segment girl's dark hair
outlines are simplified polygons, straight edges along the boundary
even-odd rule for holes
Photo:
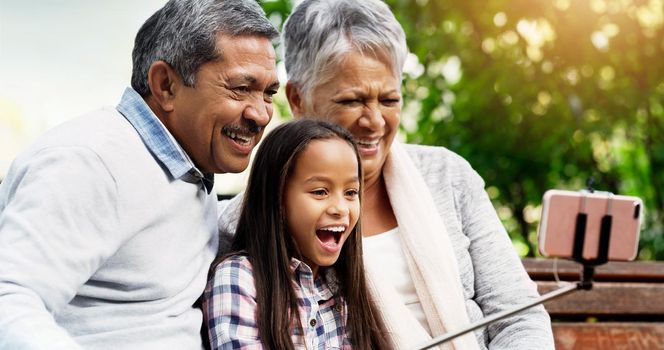
[[[230,255],[246,254],[253,266],[253,274],[257,295],[257,325],[263,347],[270,349],[294,349],[289,330],[292,324],[300,324],[297,300],[293,286],[294,277],[290,267],[291,257],[302,259],[295,242],[287,231],[286,218],[283,202],[283,195],[286,182],[299,156],[309,143],[314,140],[339,139],[346,141],[354,150],[358,164],[358,178],[362,179],[361,161],[356,145],[348,131],[339,126],[323,121],[305,118],[279,126],[265,137],[256,154],[245,193],[241,212]],[[334,265],[340,286],[340,296],[347,303],[347,334],[351,339],[354,349],[383,349],[391,347],[382,319],[370,297],[366,284],[362,254],[360,219],[342,249],[338,260]],[[211,270],[228,256],[218,257]]]

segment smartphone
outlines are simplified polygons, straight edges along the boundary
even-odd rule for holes
[[[643,204],[640,198],[632,196],[615,195],[605,192],[584,192],[557,190],[548,190],[544,195],[543,199],[542,216],[538,232],[538,242],[540,253],[545,256],[550,257],[572,258],[577,227],[582,222],[581,227],[585,226],[585,237],[582,252],[582,257],[589,260],[597,258],[600,241],[600,233],[603,218],[607,215],[611,216],[610,234],[608,254],[608,261],[627,261],[636,259],[638,247],[640,229],[643,213]],[[585,214],[583,219],[579,221],[579,214]]]

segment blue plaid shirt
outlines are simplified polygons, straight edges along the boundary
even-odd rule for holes
[[[251,264],[246,256],[233,256],[224,261],[216,267],[213,279],[209,281],[204,293],[203,310],[212,349],[262,349],[256,318],[256,293]],[[347,314],[346,305],[342,298],[338,296],[338,287],[333,268],[320,268],[316,279],[308,265],[296,259],[292,259],[291,266],[295,279],[294,285],[303,335],[298,326],[293,324],[289,331],[296,349],[352,349],[346,331]]]
[[[181,179],[185,181],[193,183],[200,182],[207,192],[209,194],[213,187],[214,183],[214,179],[213,174],[204,174],[196,168],[192,161],[179,144],[157,117],[144,100],[137,92],[130,87],[127,87],[116,109],[133,125],[139,134],[146,146],[155,157],[168,171],[173,179]]]

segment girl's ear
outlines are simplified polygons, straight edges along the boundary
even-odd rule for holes
[[[295,119],[299,119],[304,113],[304,104],[301,93],[298,87],[292,82],[288,81],[286,85],[286,95],[293,115]]]

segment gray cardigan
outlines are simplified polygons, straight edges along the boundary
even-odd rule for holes
[[[534,283],[530,282],[517,254],[484,189],[484,182],[465,159],[443,147],[404,145],[414,164],[419,170],[430,191],[439,213],[443,219],[457,258],[469,318],[474,322],[484,317],[537,298],[538,294]],[[488,326],[475,332],[480,346],[485,349],[554,349],[550,319],[544,308],[540,306]],[[226,240],[235,229],[241,205],[242,194],[228,201],[220,202],[220,231]]]

